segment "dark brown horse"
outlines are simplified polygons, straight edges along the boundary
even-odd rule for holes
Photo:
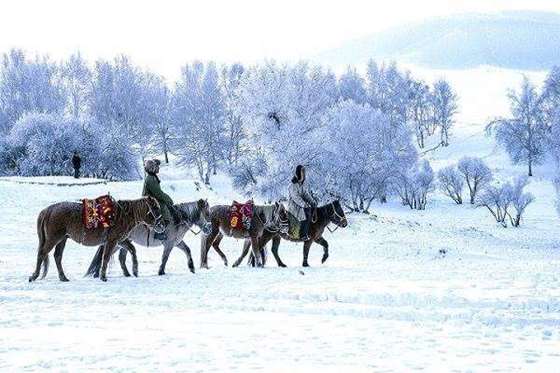
[[[245,238],[252,244],[254,253],[259,253],[258,239],[262,236],[264,231],[278,232],[283,230],[287,231],[288,225],[288,218],[287,213],[283,205],[278,202],[273,205],[255,205],[253,208],[253,218],[249,229],[230,229],[230,206],[224,205],[219,205],[211,207],[210,212],[210,221],[212,225],[211,232],[202,238],[201,249],[201,268],[208,268],[207,256],[210,246],[213,246],[227,266],[227,259],[219,247],[219,245],[224,235],[236,238]],[[256,264],[258,267],[262,266],[260,259],[260,255],[256,255],[257,259]]]
[[[320,244],[324,249],[322,260],[322,264],[326,261],[329,255],[329,247],[328,243],[323,237],[324,231],[328,224],[332,223],[339,227],[345,228],[348,224],[347,219],[341,206],[340,202],[337,200],[318,208],[313,212],[313,218],[311,222],[309,239],[305,241],[298,238],[295,238],[284,232],[277,232],[265,231],[260,239],[259,246],[264,249],[260,252],[261,260],[265,261],[264,248],[267,243],[272,239],[272,252],[279,267],[286,267],[278,255],[278,251],[281,238],[287,240],[294,242],[303,242],[303,266],[308,268],[308,257],[310,248],[313,242]],[[246,240],[244,244],[244,251],[236,263],[239,264],[247,253],[248,247],[252,244]],[[255,263],[252,255],[248,262]]]
[[[103,258],[100,279],[106,281],[106,272],[108,262],[115,246],[125,241],[133,229],[141,223],[161,232],[164,228],[159,203],[152,196],[139,199],[115,201],[115,213],[113,225],[109,228],[100,227],[93,229],[86,229],[82,220],[82,204],[75,202],[62,202],[51,205],[40,212],[37,221],[37,230],[39,241],[36,268],[34,272],[29,278],[30,282],[35,281],[39,275],[42,264],[43,266],[43,279],[46,275],[48,270],[48,254],[55,247],[54,255],[60,281],[68,281],[62,269],[62,257],[66,242],[68,238],[85,246],[93,246],[104,245]]]

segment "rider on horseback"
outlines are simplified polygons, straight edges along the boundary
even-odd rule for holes
[[[146,174],[142,194],[144,196],[152,196],[159,202],[162,216],[166,226],[166,231],[159,233],[154,233],[154,238],[162,241],[167,239],[167,227],[172,221],[172,219],[177,220],[173,201],[169,195],[162,191],[160,184],[160,180],[158,176],[160,163],[161,163],[158,159],[146,160],[144,166]]]
[[[304,185],[305,177],[305,168],[301,165],[297,165],[294,177],[292,178],[292,182],[288,190],[289,196],[288,211],[299,220],[301,225],[300,237],[303,241],[309,239],[310,222],[313,209],[317,207],[317,203],[315,199],[309,191],[306,185]]]

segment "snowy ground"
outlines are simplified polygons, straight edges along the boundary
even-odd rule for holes
[[[171,255],[166,276],[156,276],[161,253],[159,248],[139,248],[140,278],[123,278],[116,263],[112,264],[108,283],[82,277],[95,250],[68,243],[63,261],[70,283],[59,283],[53,262],[47,279],[30,284],[26,280],[33,270],[36,253],[35,219],[40,210],[52,202],[98,196],[109,191],[117,198],[134,198],[141,192],[141,182],[56,186],[56,178],[45,185],[0,181],[0,371],[49,369],[59,371],[99,370],[170,371],[241,371],[264,370],[273,372],[406,371],[558,371],[560,364],[560,220],[552,209],[553,189],[547,177],[536,176],[529,187],[538,200],[529,207],[521,229],[496,227],[486,210],[456,205],[436,192],[425,212],[413,212],[395,202],[373,206],[375,216],[349,215],[350,226],[325,235],[331,246],[329,261],[320,266],[321,247],[312,247],[309,268],[301,274],[301,245],[283,242],[279,253],[290,268],[276,268],[272,256],[266,269],[224,268],[216,253],[210,252],[210,268],[190,275],[184,255],[178,250]],[[524,169],[510,166],[506,158],[482,132],[482,127],[462,126],[463,139],[428,156],[437,168],[468,154],[482,156],[502,177],[522,173]],[[212,205],[243,198],[233,192],[227,178],[217,178],[210,191],[177,170],[163,170],[164,187],[178,202],[207,197]],[[238,256],[243,242],[225,238],[222,245],[231,263]],[[190,234],[186,238],[198,264],[200,238]]]

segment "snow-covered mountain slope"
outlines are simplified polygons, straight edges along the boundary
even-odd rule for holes
[[[560,61],[560,14],[556,13],[525,11],[513,11],[489,14],[466,14],[430,19],[423,22],[394,28],[366,37],[348,42],[336,48],[322,52],[313,58],[315,61],[332,65],[364,64],[368,59],[404,61],[431,68],[464,69],[487,65],[505,68],[535,70],[549,69]]]

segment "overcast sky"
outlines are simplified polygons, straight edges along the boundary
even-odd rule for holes
[[[1,2],[0,9],[0,51],[3,52],[14,46],[34,52],[48,53],[54,58],[64,57],[78,49],[88,58],[111,57],[118,53],[130,55],[136,63],[153,69],[169,77],[176,75],[181,65],[194,59],[207,60],[252,62],[266,58],[293,60],[312,55],[319,51],[340,45],[345,41],[388,28],[429,17],[468,12],[491,12],[503,10],[523,9],[560,11],[560,0],[429,0],[415,1],[387,0],[382,7],[379,1],[361,1],[357,0],[321,1],[288,0],[278,1],[223,0],[175,1],[59,0],[43,1],[18,0]]]

